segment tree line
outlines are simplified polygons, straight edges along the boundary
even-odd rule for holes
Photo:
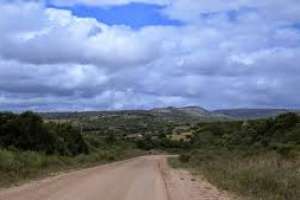
[[[43,122],[43,119],[38,115],[31,112],[25,112],[21,114],[7,113],[0,113],[0,148],[12,149],[28,151],[34,151],[43,152],[46,154],[55,154],[69,156],[74,156],[79,154],[88,153],[89,149],[79,130],[73,127],[69,124],[63,123],[65,124],[47,123]]]
[[[194,135],[191,141],[191,145],[197,147],[224,147],[229,149],[238,148],[243,148],[272,149],[280,151],[286,151],[300,147],[300,117],[294,113],[285,113],[274,118],[245,121],[201,123],[194,127],[193,128]]]

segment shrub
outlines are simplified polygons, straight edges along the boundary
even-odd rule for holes
[[[59,124],[51,123],[45,124],[41,117],[31,112],[26,112],[19,115],[8,113],[0,113],[0,147],[5,148],[9,148],[13,147],[19,150],[28,151],[34,151],[43,152],[47,154],[56,154],[74,156],[83,153],[88,153],[89,151],[88,146],[80,133],[80,131],[73,127],[69,124]]]
[[[44,167],[46,164],[46,155],[44,155],[40,153],[29,151],[25,151],[27,152],[21,152],[16,154],[16,161],[17,159],[19,163],[20,162],[23,168],[34,168],[36,169]]]
[[[294,148],[295,150],[295,146],[292,144],[273,144],[272,146],[274,150],[284,158],[290,158],[294,156],[293,153]]]
[[[189,162],[190,160],[190,155],[186,154],[181,154],[179,157],[180,162],[185,163]]]
[[[3,170],[9,170],[14,167],[13,166],[15,161],[15,157],[14,153],[6,150],[0,150],[0,169]]]

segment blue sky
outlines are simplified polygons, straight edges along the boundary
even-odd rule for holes
[[[158,25],[165,26],[163,25],[170,26],[178,26],[182,24],[180,21],[170,19],[166,16],[160,12],[166,7],[154,4],[136,3],[130,3],[126,5],[108,6],[110,7],[104,6],[92,6],[81,4],[70,6],[56,6],[49,3],[47,7],[50,7],[69,10],[72,11],[73,15],[80,17],[94,18],[106,24],[111,25],[125,25],[130,27],[136,29],[146,26],[153,26]]]
[[[14,0],[0,2],[0,110],[96,110],[148,108],[168,106],[186,106],[191,105],[202,106],[209,109],[247,107],[280,108],[300,108],[300,0],[230,0],[226,1],[214,0],[114,0],[54,0],[42,1]]]

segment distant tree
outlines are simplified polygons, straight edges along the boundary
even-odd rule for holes
[[[275,125],[277,129],[283,129],[290,128],[296,125],[298,121],[298,115],[294,113],[285,113],[287,114],[278,115],[280,116],[276,117],[275,121]]]
[[[117,139],[116,138],[114,134],[112,133],[110,133],[107,137],[106,135],[105,141],[106,143],[111,144],[115,143]]]
[[[19,115],[14,114],[0,113],[0,146],[5,148],[12,147],[22,150],[38,151],[47,153],[48,154],[52,154],[56,153],[64,155],[76,155],[82,153],[88,153],[88,147],[80,133],[80,131],[67,124],[55,124],[53,123],[45,124],[40,116],[35,114],[31,112],[25,112]]]

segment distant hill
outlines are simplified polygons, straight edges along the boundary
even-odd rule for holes
[[[58,112],[40,113],[41,116],[48,119],[58,119],[91,118],[120,118],[124,119],[133,118],[152,118],[169,121],[179,122],[183,122],[212,121],[223,120],[246,119],[254,119],[263,118],[274,117],[280,114],[288,112],[297,112],[300,114],[299,110],[277,109],[227,109],[210,111],[201,107],[193,106],[189,106],[187,107],[170,107],[156,108],[149,110],[131,110],[109,111],[99,111],[77,112]]]
[[[184,107],[180,108],[172,107],[161,108],[157,108],[150,110],[150,114],[151,113],[155,115],[159,115],[163,116],[168,115],[184,115],[196,117],[208,117],[211,113],[207,110],[203,108],[194,106],[195,107],[190,106],[192,107]]]
[[[153,109],[149,111],[152,115],[159,117],[160,117],[171,120],[173,119],[180,120],[188,119],[193,120],[204,121],[219,120],[223,120],[228,118],[226,116],[211,112],[201,107],[194,106],[190,106],[188,107],[184,107],[178,108],[174,107],[158,108]]]
[[[249,109],[245,108],[247,109],[232,109],[216,110],[212,112],[219,114],[222,114],[226,116],[235,118],[240,119],[254,119],[261,118],[274,117],[281,114],[293,111],[286,109]]]
[[[188,122],[199,121],[222,120],[228,117],[217,113],[211,112],[203,108],[194,106],[184,107],[180,108],[172,107],[157,108],[149,110],[132,110],[110,111],[101,111],[79,112],[56,112],[40,113],[41,116],[48,119],[56,119],[87,118],[85,117],[92,118],[90,117],[106,118],[117,117],[125,119],[130,118],[139,118],[143,117],[154,118],[158,118],[162,120],[178,122]]]
[[[187,107],[177,108],[178,111],[183,112],[189,115],[200,117],[214,117],[212,113],[209,111],[201,107],[193,106],[189,106],[191,107]]]

